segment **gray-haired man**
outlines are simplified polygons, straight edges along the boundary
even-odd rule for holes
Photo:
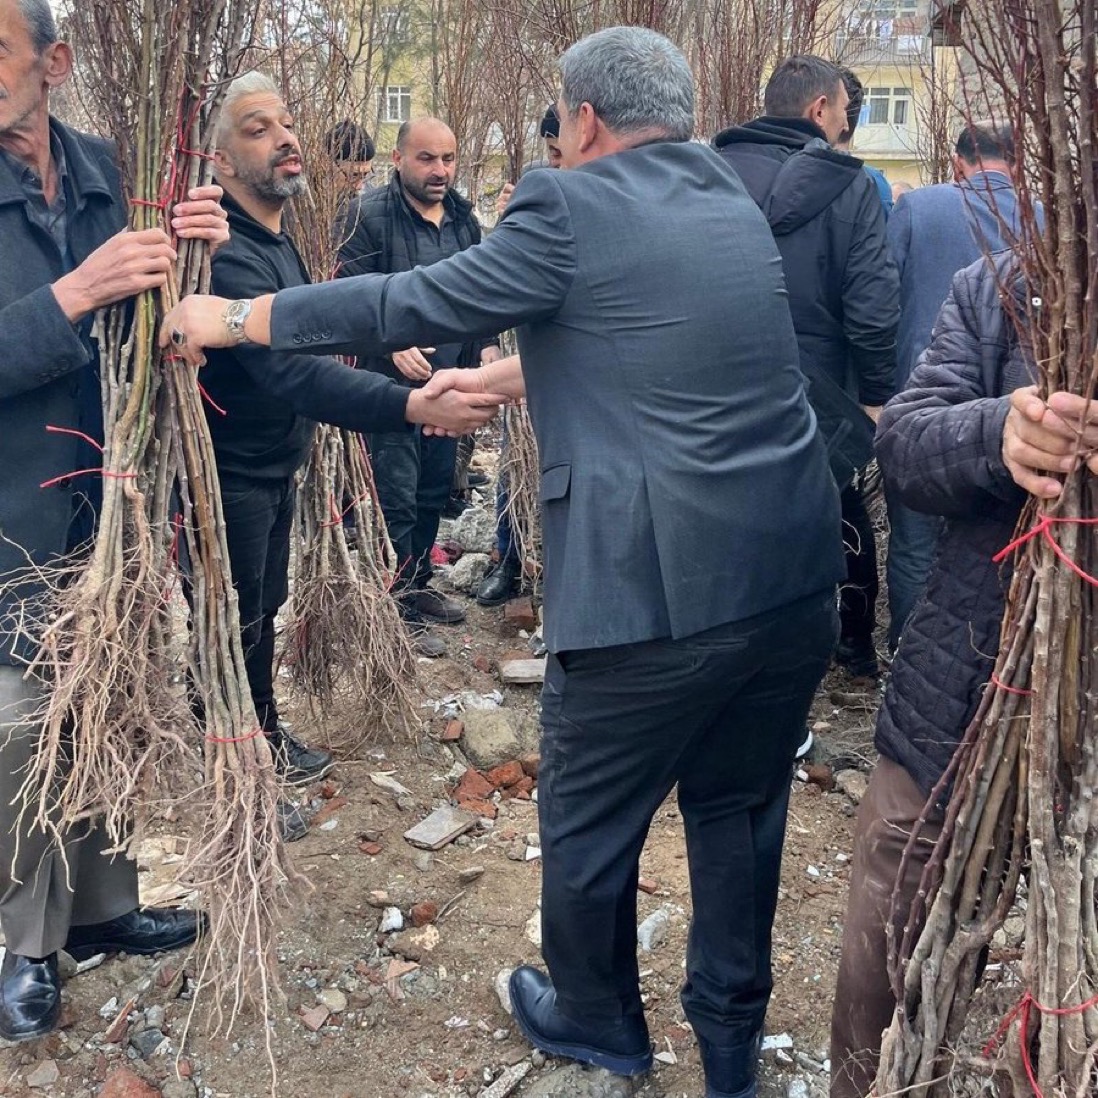
[[[522,369],[502,363],[437,374],[423,391],[432,396],[452,386],[527,396],[539,446],[545,547],[545,639],[551,654],[544,692],[539,814],[543,856],[543,943],[551,978],[525,965],[511,977],[511,998],[521,1030],[540,1048],[631,1075],[645,1071],[652,1058],[638,984],[635,934],[638,861],[653,814],[676,785],[687,836],[694,904],[683,1004],[700,1044],[710,1098],[753,1096],[757,1044],[771,988],[770,947],[791,766],[814,690],[826,667],[836,632],[834,586],[842,574],[838,497],[804,392],[777,251],[764,219],[736,176],[711,149],[693,142],[693,80],[683,55],[664,37],[640,28],[610,28],[579,42],[561,58],[560,144],[564,171],[530,172],[521,179],[498,227],[485,242],[425,269],[292,290],[254,301],[245,336],[282,348],[313,332],[322,344],[364,343],[377,351],[485,334],[518,324]],[[188,357],[225,343],[224,300],[191,298],[165,321],[186,334]]]
[[[47,425],[78,429],[91,438],[102,436],[97,346],[90,336],[92,314],[98,309],[164,284],[175,255],[168,236],[159,230],[129,232],[113,147],[104,140],[77,132],[49,117],[49,93],[71,74],[72,53],[58,35],[48,0],[0,0],[0,466],[5,470],[0,500],[0,575],[50,565],[60,555],[86,544],[93,533],[98,489],[93,477],[67,475],[102,464],[100,457],[72,434],[46,433]],[[139,909],[136,863],[121,856],[105,856],[112,843],[93,819],[66,830],[60,843],[42,828],[18,825],[17,797],[39,737],[33,718],[45,685],[23,673],[33,649],[21,632],[22,617],[42,596],[42,586],[32,578],[8,580],[0,595],[0,923],[7,945],[0,976],[0,1038],[19,1041],[40,1037],[55,1027],[61,1011],[56,951],[62,947],[79,958],[101,950],[151,953],[186,945],[196,937],[196,915],[187,911]],[[201,188],[173,211],[176,234],[222,243],[228,235],[218,188]]]

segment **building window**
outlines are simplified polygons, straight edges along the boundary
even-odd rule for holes
[[[388,6],[381,8],[378,17],[378,25],[383,41],[390,45],[396,45],[404,43],[408,39],[409,25],[409,14],[405,7],[399,6]]]
[[[898,126],[907,126],[909,118],[911,93],[909,89],[900,87],[893,88],[870,87],[867,93],[867,106],[863,110],[863,122],[873,125],[892,124]]]
[[[379,118],[384,123],[401,123],[411,119],[411,86],[391,85],[378,90],[379,104]]]

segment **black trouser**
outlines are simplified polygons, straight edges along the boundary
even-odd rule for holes
[[[841,636],[844,641],[872,644],[875,627],[875,606],[879,589],[876,548],[872,523],[860,491],[853,486],[848,486],[841,494],[842,534],[847,572],[846,582],[840,588],[840,602]]]
[[[438,531],[440,517],[449,497],[456,459],[457,439],[425,435],[417,428],[403,432],[375,434],[368,437],[375,481],[382,510],[400,568],[397,587],[425,588],[432,573],[430,556]]]
[[[543,855],[543,952],[564,1013],[582,1019],[615,1017],[641,1010],[636,953],[638,861],[652,817],[675,784],[686,833],[693,906],[682,1005],[697,1034],[724,1050],[750,1049],[762,1025],[772,986],[770,951],[791,772],[812,696],[828,665],[836,634],[835,594],[830,590],[762,615],[686,638],[565,652],[550,657],[542,699],[543,736],[539,788],[540,835]]]
[[[220,483],[230,564],[234,586],[237,592],[246,672],[258,719],[266,732],[275,730],[279,717],[274,696],[275,617],[288,595],[288,574],[295,489],[293,480],[266,482],[224,477]]]

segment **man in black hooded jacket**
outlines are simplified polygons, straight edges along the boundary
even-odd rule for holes
[[[851,484],[852,477],[872,457],[872,422],[894,389],[899,297],[898,275],[887,250],[885,220],[877,190],[858,159],[831,148],[848,127],[848,96],[840,68],[813,55],[783,60],[771,77],[764,92],[765,115],[744,125],[730,127],[716,136],[713,147],[732,165],[766,216],[782,256],[786,285],[809,395],[831,454],[832,468],[841,489],[848,574],[841,601],[841,635],[836,659],[853,674],[875,677],[878,671],[873,639],[878,584],[872,527],[859,492]]]

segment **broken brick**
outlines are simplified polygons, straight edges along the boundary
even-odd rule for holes
[[[330,1012],[326,1006],[318,1005],[312,1008],[304,1009],[300,1012],[302,1021],[306,1028],[312,1032],[318,1032],[327,1022]]]
[[[535,782],[533,778],[525,775],[509,790],[516,796],[521,797],[529,797],[535,786]]]
[[[317,793],[324,799],[329,800],[335,797],[338,793],[340,788],[337,782],[331,779],[324,779],[316,788]]]
[[[519,762],[511,760],[496,767],[488,772],[487,779],[495,788],[506,788],[515,785],[525,777],[524,772]]]
[[[475,656],[472,662],[475,669],[480,672],[486,674],[491,672],[491,661],[484,654]]]
[[[160,1098],[160,1091],[150,1085],[132,1071],[124,1067],[118,1067],[109,1074],[100,1093],[100,1098]]]
[[[479,800],[486,800],[490,798],[495,788],[486,776],[473,768],[468,768],[459,780],[454,791],[454,796],[460,803],[463,797]]]
[[[346,806],[349,802],[346,797],[339,796],[335,796],[324,803],[314,817],[312,822],[314,826],[318,825],[330,818],[340,809]]]
[[[651,879],[641,877],[638,881],[638,890],[651,896],[657,892],[659,887],[657,882]]]
[[[495,819],[498,812],[497,807],[489,801],[470,797],[458,797],[458,803],[460,807],[479,816],[489,819]]]
[[[526,775],[533,779],[537,778],[540,765],[540,755],[537,753],[531,753],[519,757],[518,761]]]
[[[464,725],[462,721],[455,719],[449,721],[441,736],[442,742],[454,742],[460,739],[464,731]]]
[[[376,841],[364,840],[360,840],[358,845],[361,852],[371,857],[379,855],[383,849],[382,844]]]
[[[438,905],[431,901],[424,901],[411,907],[410,915],[413,926],[419,928],[434,923],[438,917]]]
[[[806,767],[807,781],[811,784],[817,786],[824,792],[829,792],[835,788],[835,779],[831,766],[824,764],[814,764]]]
[[[504,619],[507,624],[517,629],[522,629],[532,632],[537,629],[537,619],[530,597],[521,597],[509,601],[505,604]]]

